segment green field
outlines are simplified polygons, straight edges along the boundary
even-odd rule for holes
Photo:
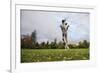
[[[22,63],[37,62],[41,62],[56,61],[62,61],[66,60],[64,61],[75,60],[88,60],[89,58],[89,49],[84,49],[80,48],[82,49],[70,49],[65,51],[65,49],[21,49],[21,61]]]

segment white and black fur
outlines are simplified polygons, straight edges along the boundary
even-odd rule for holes
[[[60,27],[62,31],[62,37],[63,43],[65,47],[66,50],[66,48],[69,49],[68,45],[67,34],[67,33],[69,26],[65,21],[67,20],[62,20],[62,25],[61,23]]]

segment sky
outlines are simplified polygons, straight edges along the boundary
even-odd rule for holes
[[[89,41],[90,26],[89,21],[89,17],[90,17],[89,13],[75,12],[56,12],[46,11],[42,11],[26,10],[21,10],[20,19],[21,17],[21,35],[28,35],[26,34],[30,35],[35,29],[37,33],[37,41],[40,42],[45,42],[49,41],[50,42],[54,41],[55,37],[57,40],[57,42],[62,41],[62,32],[60,26],[62,22],[62,19],[66,19],[66,21],[69,25],[70,26],[68,30],[68,39],[69,43],[78,43],[78,42],[83,40],[87,40]]]

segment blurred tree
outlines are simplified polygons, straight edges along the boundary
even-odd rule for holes
[[[26,35],[22,38],[21,39],[21,48],[32,48],[32,40],[31,36],[27,35]]]
[[[85,48],[89,48],[89,42],[86,41],[88,40],[84,40],[83,43],[83,47]]]
[[[37,41],[37,35],[36,30],[34,30],[31,35],[33,44],[35,44]]]
[[[57,49],[57,39],[56,38],[54,39],[53,48],[56,49]]]
[[[42,42],[40,45],[41,48],[39,49],[46,49],[45,44],[45,42]]]
[[[86,41],[88,40],[82,40],[84,41],[80,41],[78,45],[79,48],[89,48],[89,42]]]
[[[68,44],[68,46],[72,49],[76,47],[74,44]]]
[[[37,41],[35,44],[35,49],[40,49],[39,43]]]
[[[64,49],[64,44],[60,41],[58,44],[58,49]]]

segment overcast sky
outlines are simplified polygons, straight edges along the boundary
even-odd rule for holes
[[[66,21],[70,26],[68,32],[68,37],[69,43],[74,43],[78,42],[82,40],[89,40],[89,34],[90,30],[89,26],[90,28],[89,23],[89,13],[84,13],[68,12],[55,12],[45,11],[41,11],[25,10],[21,10],[21,35],[24,35],[29,34],[29,36],[32,32],[32,31],[36,30],[37,34],[37,40],[38,42],[49,41],[53,41],[56,37],[58,42],[61,41],[62,41],[62,32],[60,28],[61,23],[62,19],[66,19]]]

